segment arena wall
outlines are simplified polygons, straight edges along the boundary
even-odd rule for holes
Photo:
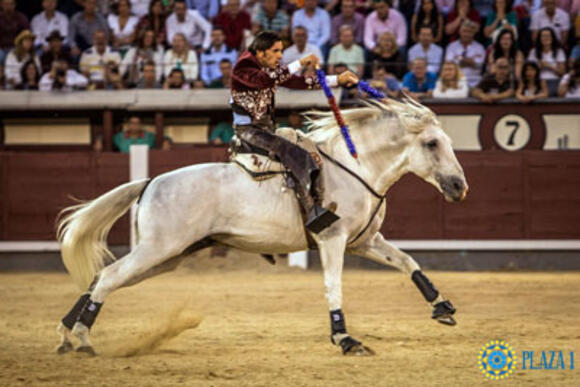
[[[580,151],[531,151],[509,152],[495,151],[467,152],[459,151],[458,156],[463,166],[470,185],[470,193],[463,203],[446,203],[437,190],[412,175],[407,175],[393,187],[388,196],[388,215],[382,231],[392,239],[580,239],[580,227],[576,224],[580,216]],[[23,152],[5,151],[0,154],[0,240],[54,240],[54,220],[61,209],[75,202],[71,198],[86,199],[95,197],[128,180],[129,160],[127,155],[108,152]],[[152,176],[183,166],[204,162],[226,160],[228,151],[225,146],[200,145],[193,148],[176,149],[169,152],[154,149],[150,154],[150,172]],[[128,222],[125,217],[112,231],[110,241],[114,244],[127,244],[129,232]]]

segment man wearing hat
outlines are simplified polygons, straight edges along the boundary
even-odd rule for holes
[[[65,60],[68,64],[72,63],[72,58],[69,47],[63,45],[64,38],[58,30],[54,30],[46,37],[44,46],[46,47],[43,52],[40,59],[43,74],[51,70],[53,62],[59,60]]]
[[[29,29],[29,25],[28,20],[25,15],[15,10],[16,5],[14,0],[0,0],[0,59],[0,64],[4,63],[4,61],[10,50],[14,47],[13,43],[18,34],[24,30]]]
[[[57,4],[57,0],[42,0],[43,11],[32,18],[31,25],[31,30],[36,36],[35,46],[38,48],[41,47],[46,51],[50,47],[46,44],[49,35],[54,31],[58,31],[62,37],[66,39],[68,32],[69,21],[66,15],[60,12],[56,11]]]

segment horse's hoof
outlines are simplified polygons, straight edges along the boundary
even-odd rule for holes
[[[60,355],[62,355],[73,350],[74,349],[73,344],[67,341],[62,343],[56,347],[56,353]]]
[[[96,352],[94,350],[92,346],[81,346],[76,349],[76,352],[83,353],[85,353],[90,356],[96,356]]]
[[[374,351],[368,347],[363,345],[363,344],[349,336],[348,336],[340,341],[340,345],[342,349],[343,355],[356,356],[369,356],[376,355]]]
[[[454,326],[457,324],[456,320],[450,315],[444,315],[437,317],[436,320],[443,325]]]
[[[451,316],[456,312],[456,310],[450,301],[446,300],[438,303],[434,307],[432,317],[434,319],[440,323],[445,325],[454,326],[457,324],[455,319]]]

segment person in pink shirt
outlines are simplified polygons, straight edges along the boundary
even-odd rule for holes
[[[376,45],[377,39],[383,32],[388,31],[392,32],[395,36],[398,47],[405,47],[407,42],[407,24],[402,14],[392,7],[392,0],[375,0],[374,5],[375,11],[368,15],[366,19],[365,26],[364,41],[365,47],[369,50],[373,50]]]

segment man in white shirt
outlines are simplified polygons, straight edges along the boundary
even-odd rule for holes
[[[570,18],[568,13],[561,9],[556,7],[556,0],[543,0],[544,7],[533,13],[531,19],[530,29],[532,32],[532,38],[535,43],[539,30],[545,27],[549,27],[553,29],[557,37],[562,45],[566,45],[570,26]]]
[[[234,50],[226,46],[225,41],[225,35],[223,29],[217,25],[213,29],[211,37],[212,44],[210,48],[202,53],[201,58],[201,79],[206,85],[210,85],[215,80],[223,76],[220,68],[220,64],[223,59],[228,59],[231,64],[235,63],[237,59],[237,52]]]
[[[166,22],[167,36],[167,41],[170,45],[176,33],[183,33],[191,47],[196,49],[203,48],[204,50],[208,49],[211,43],[211,36],[212,26],[208,21],[204,19],[198,11],[194,10],[188,10],[184,0],[176,0],[174,4],[174,11],[169,17]]]
[[[114,62],[118,65],[121,61],[121,58],[118,52],[113,52],[107,44],[107,38],[105,32],[102,30],[97,30],[94,34],[93,39],[94,45],[82,53],[80,60],[79,68],[84,75],[89,78],[92,83],[102,84],[105,79],[105,67],[107,63]]]
[[[299,26],[294,28],[293,35],[293,40],[294,44],[283,51],[282,64],[288,64],[297,60],[299,60],[309,54],[314,54],[319,60],[320,64],[324,64],[323,57],[321,52],[319,48],[315,45],[308,43],[308,33],[305,27]]]
[[[68,43],[66,39],[68,34],[69,22],[67,16],[60,12],[56,11],[57,4],[57,0],[43,0],[42,3],[43,11],[32,18],[31,24],[31,28],[36,37],[35,42],[35,47],[49,48],[46,42],[46,38],[55,30],[59,31],[60,35],[65,38],[64,43]]]
[[[452,61],[458,64],[466,78],[469,86],[473,87],[477,85],[481,79],[481,69],[485,59],[485,49],[481,44],[473,40],[473,38],[478,28],[477,24],[470,21],[464,21],[459,30],[459,39],[449,44],[446,51],[445,58],[446,61]]]
[[[359,77],[362,77],[364,66],[364,50],[358,45],[354,43],[355,38],[353,28],[349,25],[344,24],[339,31],[339,37],[340,43],[335,45],[330,51],[328,62],[329,66],[328,73],[332,75],[335,74],[335,64],[343,63],[347,65],[349,69]]]
[[[437,45],[433,43],[433,32],[430,26],[422,26],[419,32],[419,42],[411,47],[408,54],[408,62],[409,64],[413,63],[416,58],[424,58],[427,62],[427,71],[438,75],[441,64],[443,53],[443,49]]]
[[[60,59],[54,62],[50,72],[43,75],[39,83],[39,91],[50,91],[54,90],[67,91],[86,88],[88,84],[88,79],[76,71],[68,68],[68,63],[66,60]]]
[[[304,0],[304,7],[294,12],[292,19],[292,28],[294,29],[301,26],[307,29],[309,38],[308,42],[321,48],[327,44],[330,39],[331,26],[330,17],[327,11],[319,7],[317,0]]]

